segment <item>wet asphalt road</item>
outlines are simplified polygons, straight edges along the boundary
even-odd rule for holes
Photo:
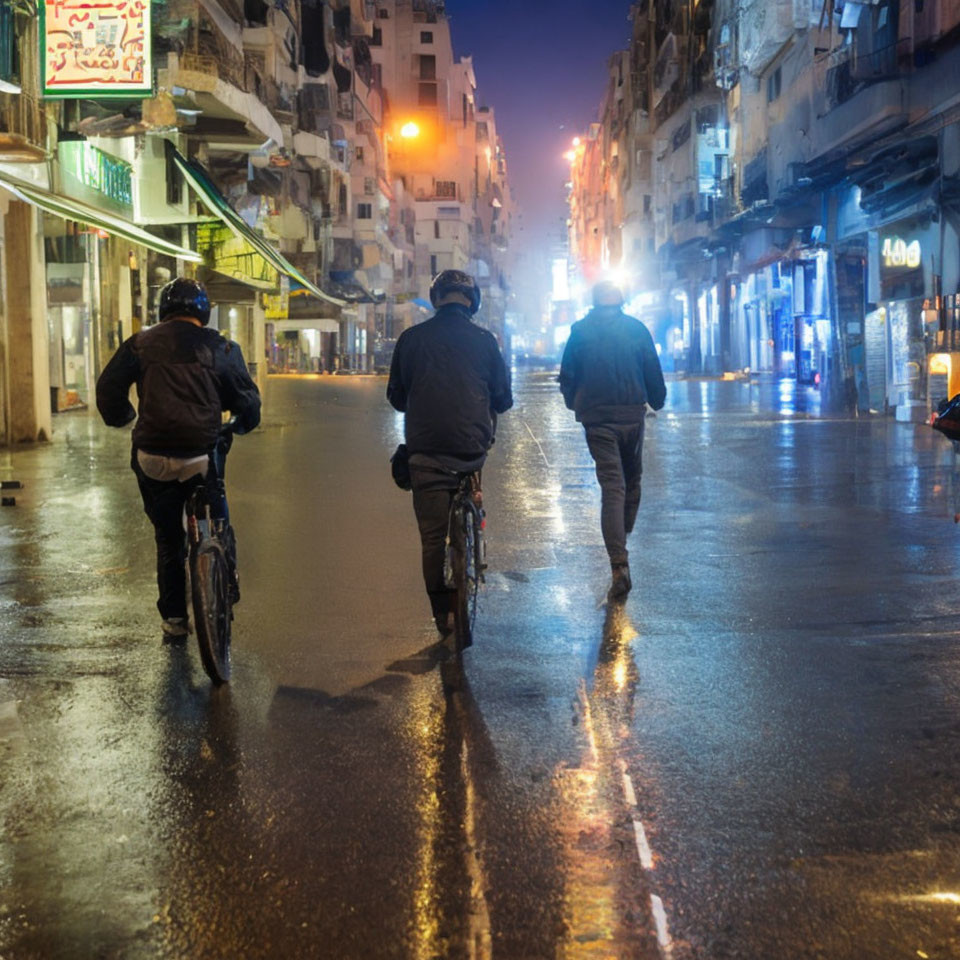
[[[671,383],[667,410],[648,424],[644,502],[631,544],[635,589],[622,612],[603,608],[608,569],[599,534],[599,497],[583,438],[545,372],[518,376],[518,407],[505,417],[485,478],[491,570],[464,692],[445,699],[434,659],[410,499],[392,486],[386,462],[402,426],[382,400],[382,379],[271,380],[265,428],[236,442],[227,470],[244,589],[235,627],[235,682],[211,692],[194,648],[161,645],[154,603],[152,536],[128,469],[128,437],[81,413],[59,418],[53,446],[0,457],[0,477],[25,481],[16,506],[0,513],[0,958],[556,958],[960,958],[960,652],[959,531],[952,522],[953,461],[948,443],[920,425],[811,419],[792,411],[793,396],[742,383]]]

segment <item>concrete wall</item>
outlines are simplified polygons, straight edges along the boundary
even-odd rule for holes
[[[6,371],[9,385],[8,441],[15,443],[48,440],[52,433],[52,421],[48,357],[49,346],[42,224],[37,210],[28,204],[12,199],[4,218],[4,232],[7,353]]]

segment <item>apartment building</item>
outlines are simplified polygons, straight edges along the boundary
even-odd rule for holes
[[[960,262],[955,193],[960,163],[956,112],[960,5],[953,1],[855,3],[849,0],[722,0],[685,3],[650,1],[633,5],[634,35],[629,53],[636,73],[646,74],[650,97],[646,115],[654,145],[656,248],[660,277],[654,326],[667,364],[691,373],[742,370],[792,381],[819,392],[824,404],[895,413],[903,419],[920,419],[944,394],[960,392],[958,345]],[[600,243],[622,253],[620,266],[633,267],[616,220],[606,226],[622,237]],[[599,137],[608,137],[611,124],[604,112]],[[573,217],[570,228],[578,234],[584,227]]]
[[[401,330],[427,315],[422,306],[433,267],[456,264],[477,272],[491,290],[485,322],[502,325],[505,259],[512,213],[505,163],[492,114],[477,107],[472,63],[454,57],[442,4],[361,0],[299,0],[278,5],[260,0],[176,0],[148,6],[102,3],[82,31],[57,19],[92,10],[80,0],[40,3],[33,16],[26,1],[0,5],[0,414],[0,444],[50,438],[55,414],[90,405],[95,378],[122,339],[153,320],[158,290],[172,275],[194,274],[207,284],[216,303],[212,324],[240,342],[262,390],[269,372],[369,372],[389,362],[390,347]],[[429,108],[423,124],[451,138],[440,156],[409,166],[396,125],[406,108]],[[95,71],[74,69],[84,50],[118,50],[118,15],[134,44],[132,56],[104,57]],[[433,29],[439,54],[431,70],[426,35]],[[407,23],[409,38],[391,35],[392,24]],[[412,66],[413,27],[420,59]]]

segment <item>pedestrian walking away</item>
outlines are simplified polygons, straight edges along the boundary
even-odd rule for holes
[[[414,508],[421,537],[423,576],[434,619],[442,637],[449,636],[453,629],[451,593],[444,583],[445,543],[451,502],[463,475],[481,470],[495,438],[496,416],[509,410],[513,402],[508,372],[495,337],[472,322],[481,302],[480,289],[471,275],[453,269],[440,273],[431,284],[430,299],[436,310],[434,317],[404,331],[396,341],[386,396],[395,409],[405,414],[405,438]]]
[[[613,601],[623,600],[632,588],[626,539],[634,527],[641,497],[642,456],[646,405],[657,411],[665,405],[666,389],[655,344],[645,324],[623,312],[623,293],[614,283],[602,282],[593,287],[593,309],[585,318],[573,325],[562,359],[559,382],[566,406],[575,412],[577,421],[583,425],[602,493],[601,530],[611,565],[611,585],[607,598]]]
[[[238,419],[233,433],[245,434],[260,424],[260,394],[248,372],[240,347],[207,326],[212,308],[204,286],[193,279],[177,278],[162,289],[158,312],[159,323],[141,331],[123,343],[103,371],[97,383],[97,407],[107,426],[122,427],[135,420],[131,465],[136,475],[145,511],[154,526],[157,549],[158,606],[165,636],[184,637],[188,632],[186,597],[184,506],[193,486],[207,477],[210,453],[218,439],[224,411],[229,411]],[[139,411],[128,400],[131,385],[137,384]]]

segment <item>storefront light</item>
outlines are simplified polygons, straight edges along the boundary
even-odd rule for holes
[[[944,375],[949,378],[951,370],[952,359],[949,353],[938,353],[930,355],[929,362],[929,372],[934,375]]]

